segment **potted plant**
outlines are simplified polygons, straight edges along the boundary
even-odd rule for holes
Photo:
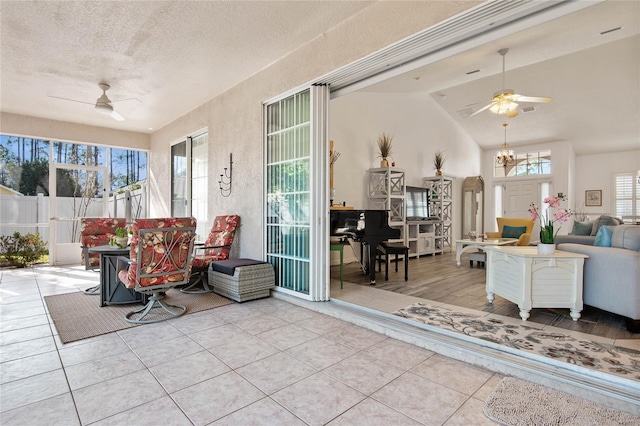
[[[377,141],[379,150],[379,157],[381,160],[380,167],[390,167],[387,159],[391,154],[392,150],[392,141],[393,137],[387,135],[383,132],[381,136],[379,136]]]
[[[126,247],[129,243],[129,240],[127,228],[117,227],[114,231],[115,235],[110,238],[110,244],[122,248]]]
[[[436,170],[436,176],[440,176],[442,175],[442,171],[443,165],[445,161],[444,151],[440,150],[435,152],[434,157],[434,161],[433,163]]]
[[[531,203],[529,210],[532,220],[539,220],[540,228],[540,242],[538,245],[538,254],[553,254],[555,251],[555,239],[559,230],[561,225],[570,219],[571,212],[560,207],[565,198],[561,193],[558,196],[548,197],[542,201],[549,206],[543,214],[540,207],[536,203]],[[555,230],[554,227],[556,221],[559,225]]]

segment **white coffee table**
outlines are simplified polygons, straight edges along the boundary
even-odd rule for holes
[[[475,239],[477,240],[466,239],[456,240],[456,261],[458,268],[461,264],[461,257],[462,253],[475,249],[482,250],[488,246],[495,246],[516,245],[519,239],[511,238],[500,238],[498,239]]]
[[[486,247],[487,259],[487,273],[486,288],[488,301],[492,303],[496,294],[518,305],[520,309],[519,314],[523,320],[529,319],[531,308],[569,308],[572,319],[576,321],[580,318],[583,307],[583,266],[586,255],[556,250],[553,254],[538,255],[536,247]]]

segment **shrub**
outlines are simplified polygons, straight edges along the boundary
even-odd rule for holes
[[[42,241],[40,234],[34,233],[30,233],[23,235],[16,231],[12,236],[4,236],[0,237],[0,254],[10,266],[14,266],[22,268],[29,265],[35,264],[41,257],[47,253],[46,243]]]

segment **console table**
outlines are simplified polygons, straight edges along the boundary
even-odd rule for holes
[[[576,321],[580,318],[583,307],[583,266],[586,255],[556,250],[554,254],[538,255],[536,247],[489,246],[484,248],[487,254],[487,273],[486,288],[488,301],[492,304],[495,294],[517,304],[520,309],[520,315],[523,320],[529,319],[531,308],[569,308],[572,319]]]

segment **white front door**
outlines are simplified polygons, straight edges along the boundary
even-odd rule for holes
[[[530,216],[528,211],[531,203],[539,204],[539,184],[537,180],[517,180],[507,182],[504,187],[503,202],[503,208],[502,217],[515,218],[526,218]]]

